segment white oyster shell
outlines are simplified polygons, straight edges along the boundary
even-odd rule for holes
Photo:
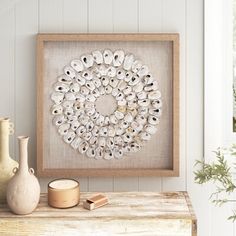
[[[104,63],[107,64],[111,64],[113,60],[113,54],[111,50],[107,49],[105,51],[104,49],[103,55]]]
[[[108,67],[107,72],[107,76],[111,77],[115,77],[116,73],[116,68],[113,67],[113,66],[109,66],[111,67]]]
[[[92,129],[92,134],[93,136],[98,137],[99,136],[99,132],[100,130],[98,126],[94,126],[93,131]]]
[[[126,96],[126,100],[129,101],[133,100],[136,96],[137,95],[133,92],[131,92]]]
[[[148,74],[149,70],[147,66],[145,65],[143,65],[139,70],[137,73],[137,75],[141,78],[146,75]]]
[[[84,78],[80,75],[76,75],[76,78],[75,79],[77,83],[81,86],[85,85],[86,79]]]
[[[146,117],[143,115],[139,115],[141,114],[137,115],[135,120],[136,120],[139,124],[144,125],[147,121]]]
[[[90,92],[88,88],[84,86],[82,86],[80,90],[81,95],[87,96],[88,95],[89,95]],[[86,98],[86,97],[85,96],[85,98]]]
[[[60,105],[54,105],[52,108],[51,113],[54,115],[58,115],[62,114],[63,110],[63,107]]]
[[[95,159],[99,160],[103,158],[104,154],[104,151],[102,147],[98,147],[97,146],[96,151]]]
[[[95,51],[93,51],[92,54],[93,58],[95,63],[99,65],[103,63],[103,56],[101,52],[102,51],[97,50]]]
[[[79,92],[80,88],[80,85],[77,83],[72,83],[70,86],[70,91],[74,93],[75,93]]]
[[[84,67],[82,62],[78,59],[75,59],[71,61],[71,66],[75,71],[79,72],[83,71]]]
[[[122,100],[124,99],[124,94],[121,92],[119,92],[116,96],[116,100],[119,100],[117,101]]]
[[[82,136],[86,131],[86,127],[82,125],[76,130],[76,134],[79,136]]]
[[[89,90],[93,91],[95,89],[95,85],[94,85],[93,81],[87,81],[85,85]]]
[[[117,70],[117,71],[116,75],[117,79],[122,80],[125,78],[125,71],[121,69]]]
[[[86,68],[89,68],[93,66],[94,60],[92,55],[90,54],[85,54],[87,55],[83,55],[81,56],[81,60],[83,64]]]
[[[118,85],[118,88],[120,91],[127,87],[127,83],[123,80],[121,80]]]
[[[145,91],[150,91],[158,89],[158,86],[157,81],[153,81],[152,83],[146,85],[144,88]]]
[[[58,77],[58,82],[69,84],[72,82],[72,78],[66,75],[62,75]]]
[[[65,94],[65,99],[68,101],[75,101],[76,99],[76,97],[74,93],[70,92],[69,92]]]
[[[137,152],[141,149],[140,145],[134,142],[130,144],[131,152]]]
[[[156,90],[154,91],[152,91],[148,93],[148,98],[152,100],[156,100],[161,98],[161,94],[160,91]]]
[[[93,75],[92,74],[89,70],[84,70],[86,71],[83,71],[81,75],[84,79],[88,80],[92,80],[93,79]]]
[[[160,108],[156,108],[158,109],[149,109],[149,113],[152,115],[157,116],[155,117],[160,117],[162,112]]]
[[[151,115],[148,117],[148,122],[153,125],[155,125],[159,123],[159,119],[155,116]]]
[[[142,100],[138,100],[138,104],[141,106],[145,106],[145,107],[150,105],[150,100],[148,99],[144,99]]]
[[[129,54],[127,55],[126,55],[124,60],[123,67],[125,70],[130,70],[134,61],[134,55],[130,54]]]
[[[140,91],[142,92],[137,93],[137,98],[140,100],[146,99],[147,97],[147,93],[144,91]]]
[[[86,129],[89,133],[90,132],[92,131],[94,127],[94,123],[91,121],[89,121],[86,125]]]
[[[68,76],[73,79],[74,78],[75,78],[76,73],[73,68],[69,66],[65,66],[64,69],[64,73]]]
[[[108,85],[109,83],[109,79],[107,77],[103,76],[101,79],[102,84],[104,87]]]
[[[91,94],[86,96],[86,101],[91,102],[95,102],[96,101],[96,97],[93,95]]]
[[[129,82],[134,75],[131,71],[127,71],[125,74],[125,76],[124,80],[127,82]]]
[[[132,86],[136,85],[140,82],[140,78],[138,76],[134,75],[129,82],[129,85]]]
[[[54,117],[53,122],[56,126],[62,125],[66,120],[67,119],[63,116],[65,115],[58,115]]]
[[[111,86],[109,85],[105,87],[105,92],[106,94],[110,94],[112,91],[113,90]]]
[[[109,149],[105,149],[104,153],[104,157],[102,157],[106,160],[109,160],[114,158],[114,156],[113,151]]]
[[[70,127],[70,124],[65,123],[65,124],[60,125],[58,129],[58,133],[61,135],[63,135],[67,134]]]
[[[124,99],[117,101],[118,106],[125,106],[127,103],[126,99],[122,98]]]
[[[158,100],[155,100],[151,102],[152,107],[157,108],[161,108],[162,106],[162,102],[159,98]]]
[[[118,88],[114,88],[112,92],[112,94],[115,98],[117,96],[120,91]]]
[[[121,66],[124,60],[125,56],[125,54],[123,50],[118,50],[114,52],[113,59],[113,64],[116,68],[117,67]]]
[[[122,149],[118,148],[114,148],[114,157],[118,159],[122,158],[124,154]]]
[[[136,93],[138,93],[142,91],[143,91],[144,85],[141,83],[136,84],[133,88],[133,91]]]
[[[118,119],[117,118],[114,114],[110,116],[110,122],[113,124],[117,124],[118,123]]]
[[[139,135],[142,140],[147,141],[151,139],[151,137],[150,133],[146,132],[141,132]]]
[[[108,131],[107,127],[101,127],[99,133],[101,137],[106,137],[108,135]]]
[[[94,97],[98,98],[100,95],[100,93],[98,89],[94,89],[91,93]]]
[[[94,158],[96,156],[96,152],[95,148],[93,148],[89,147],[86,152],[86,155],[90,158]]]
[[[105,137],[101,137],[98,139],[98,143],[99,147],[100,147],[104,148],[106,145],[106,138]]]
[[[113,126],[109,126],[108,129],[108,136],[110,137],[114,137],[116,133],[116,131],[114,127]]]
[[[60,92],[54,92],[53,94],[52,92],[51,98],[54,102],[56,105],[57,103],[57,105],[62,103],[64,96],[64,94]]]
[[[128,95],[132,90],[131,86],[127,86],[123,89],[123,93],[126,95]]]
[[[90,132],[86,132],[82,134],[82,138],[87,141],[89,141],[92,136],[92,133]]]
[[[69,131],[68,133],[67,131],[67,134],[63,136],[63,138],[64,142],[69,143],[71,143],[75,137],[75,133],[73,131]]]
[[[124,117],[124,121],[128,122],[128,123],[132,122],[134,118],[133,117],[131,114],[132,113],[127,113]]]
[[[122,112],[116,111],[114,113],[115,117],[119,120],[124,118],[124,114]]]
[[[111,78],[109,82],[110,85],[114,88],[116,88],[118,84],[119,81],[115,78]]]
[[[68,84],[63,83],[59,82],[58,81],[55,85],[54,83],[54,88],[56,92],[60,92],[63,93],[68,92],[70,88]]]
[[[71,143],[71,145],[73,149],[77,149],[79,146],[80,142],[82,142],[82,139],[80,137],[76,137]]]
[[[88,149],[89,147],[89,145],[87,141],[83,141],[79,143],[79,145],[78,149],[81,154],[85,153]]]
[[[132,70],[135,74],[136,73],[140,70],[142,66],[142,62],[139,60],[135,60],[133,64],[132,65]]]
[[[148,125],[145,126],[145,131],[150,134],[155,134],[157,130],[156,126],[148,124]]]

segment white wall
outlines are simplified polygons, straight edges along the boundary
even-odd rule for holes
[[[217,229],[224,229],[228,236],[233,235],[233,226],[222,219],[221,224],[215,224],[221,212],[215,213],[208,203],[208,187],[201,187],[194,184],[193,175],[193,167],[195,160],[203,157],[203,0],[68,0],[0,0],[0,63],[1,67],[0,74],[0,116],[9,116],[15,124],[15,137],[22,133],[31,136],[29,153],[30,165],[35,167],[36,159],[36,152],[35,148],[36,140],[36,74],[35,35],[39,32],[75,33],[86,32],[179,32],[181,43],[180,56],[181,100],[181,135],[181,154],[180,177],[176,178],[135,177],[125,178],[80,178],[81,187],[83,191],[158,191],[187,190],[192,198],[193,204],[198,217],[198,228],[200,236],[223,236]],[[11,150],[12,156],[16,157],[18,153],[16,139],[12,140]],[[44,192],[49,179],[41,179],[42,188]]]

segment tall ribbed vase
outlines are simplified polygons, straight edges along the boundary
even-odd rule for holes
[[[27,150],[29,137],[23,136],[18,136],[19,144],[20,155],[19,162],[19,169],[14,167],[13,171],[15,174],[13,178],[9,182],[7,188],[7,202],[11,210],[16,214],[24,215],[30,213],[35,210],[38,204],[40,196],[40,186],[38,180],[35,176],[32,168],[28,169],[28,152]]]
[[[13,132],[13,125],[10,121],[9,118],[0,118],[0,203],[6,203],[6,191],[7,185],[9,181],[13,176],[14,174],[12,171],[13,168],[18,167],[18,163],[10,157],[9,152],[9,135],[14,133]]]

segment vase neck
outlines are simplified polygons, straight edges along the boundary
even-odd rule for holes
[[[28,173],[28,152],[27,150],[29,137],[24,136],[20,136],[19,138],[18,136],[19,144],[19,172],[25,174],[23,173]]]
[[[9,119],[0,119],[0,162],[7,162],[10,157],[9,152]]]

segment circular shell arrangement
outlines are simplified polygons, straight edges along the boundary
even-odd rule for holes
[[[106,48],[104,51],[96,50],[89,54],[82,55],[79,59],[72,60],[69,65],[64,66],[64,74],[58,77],[56,82],[53,86],[53,91],[51,95],[51,99],[53,103],[51,110],[53,117],[53,122],[65,143],[69,144],[74,149],[90,158],[110,160],[114,158],[118,159],[131,152],[138,152],[157,130],[162,107],[161,94],[159,90],[157,81],[150,73],[148,67],[130,53],[126,54],[123,50],[117,50],[113,52]]]

